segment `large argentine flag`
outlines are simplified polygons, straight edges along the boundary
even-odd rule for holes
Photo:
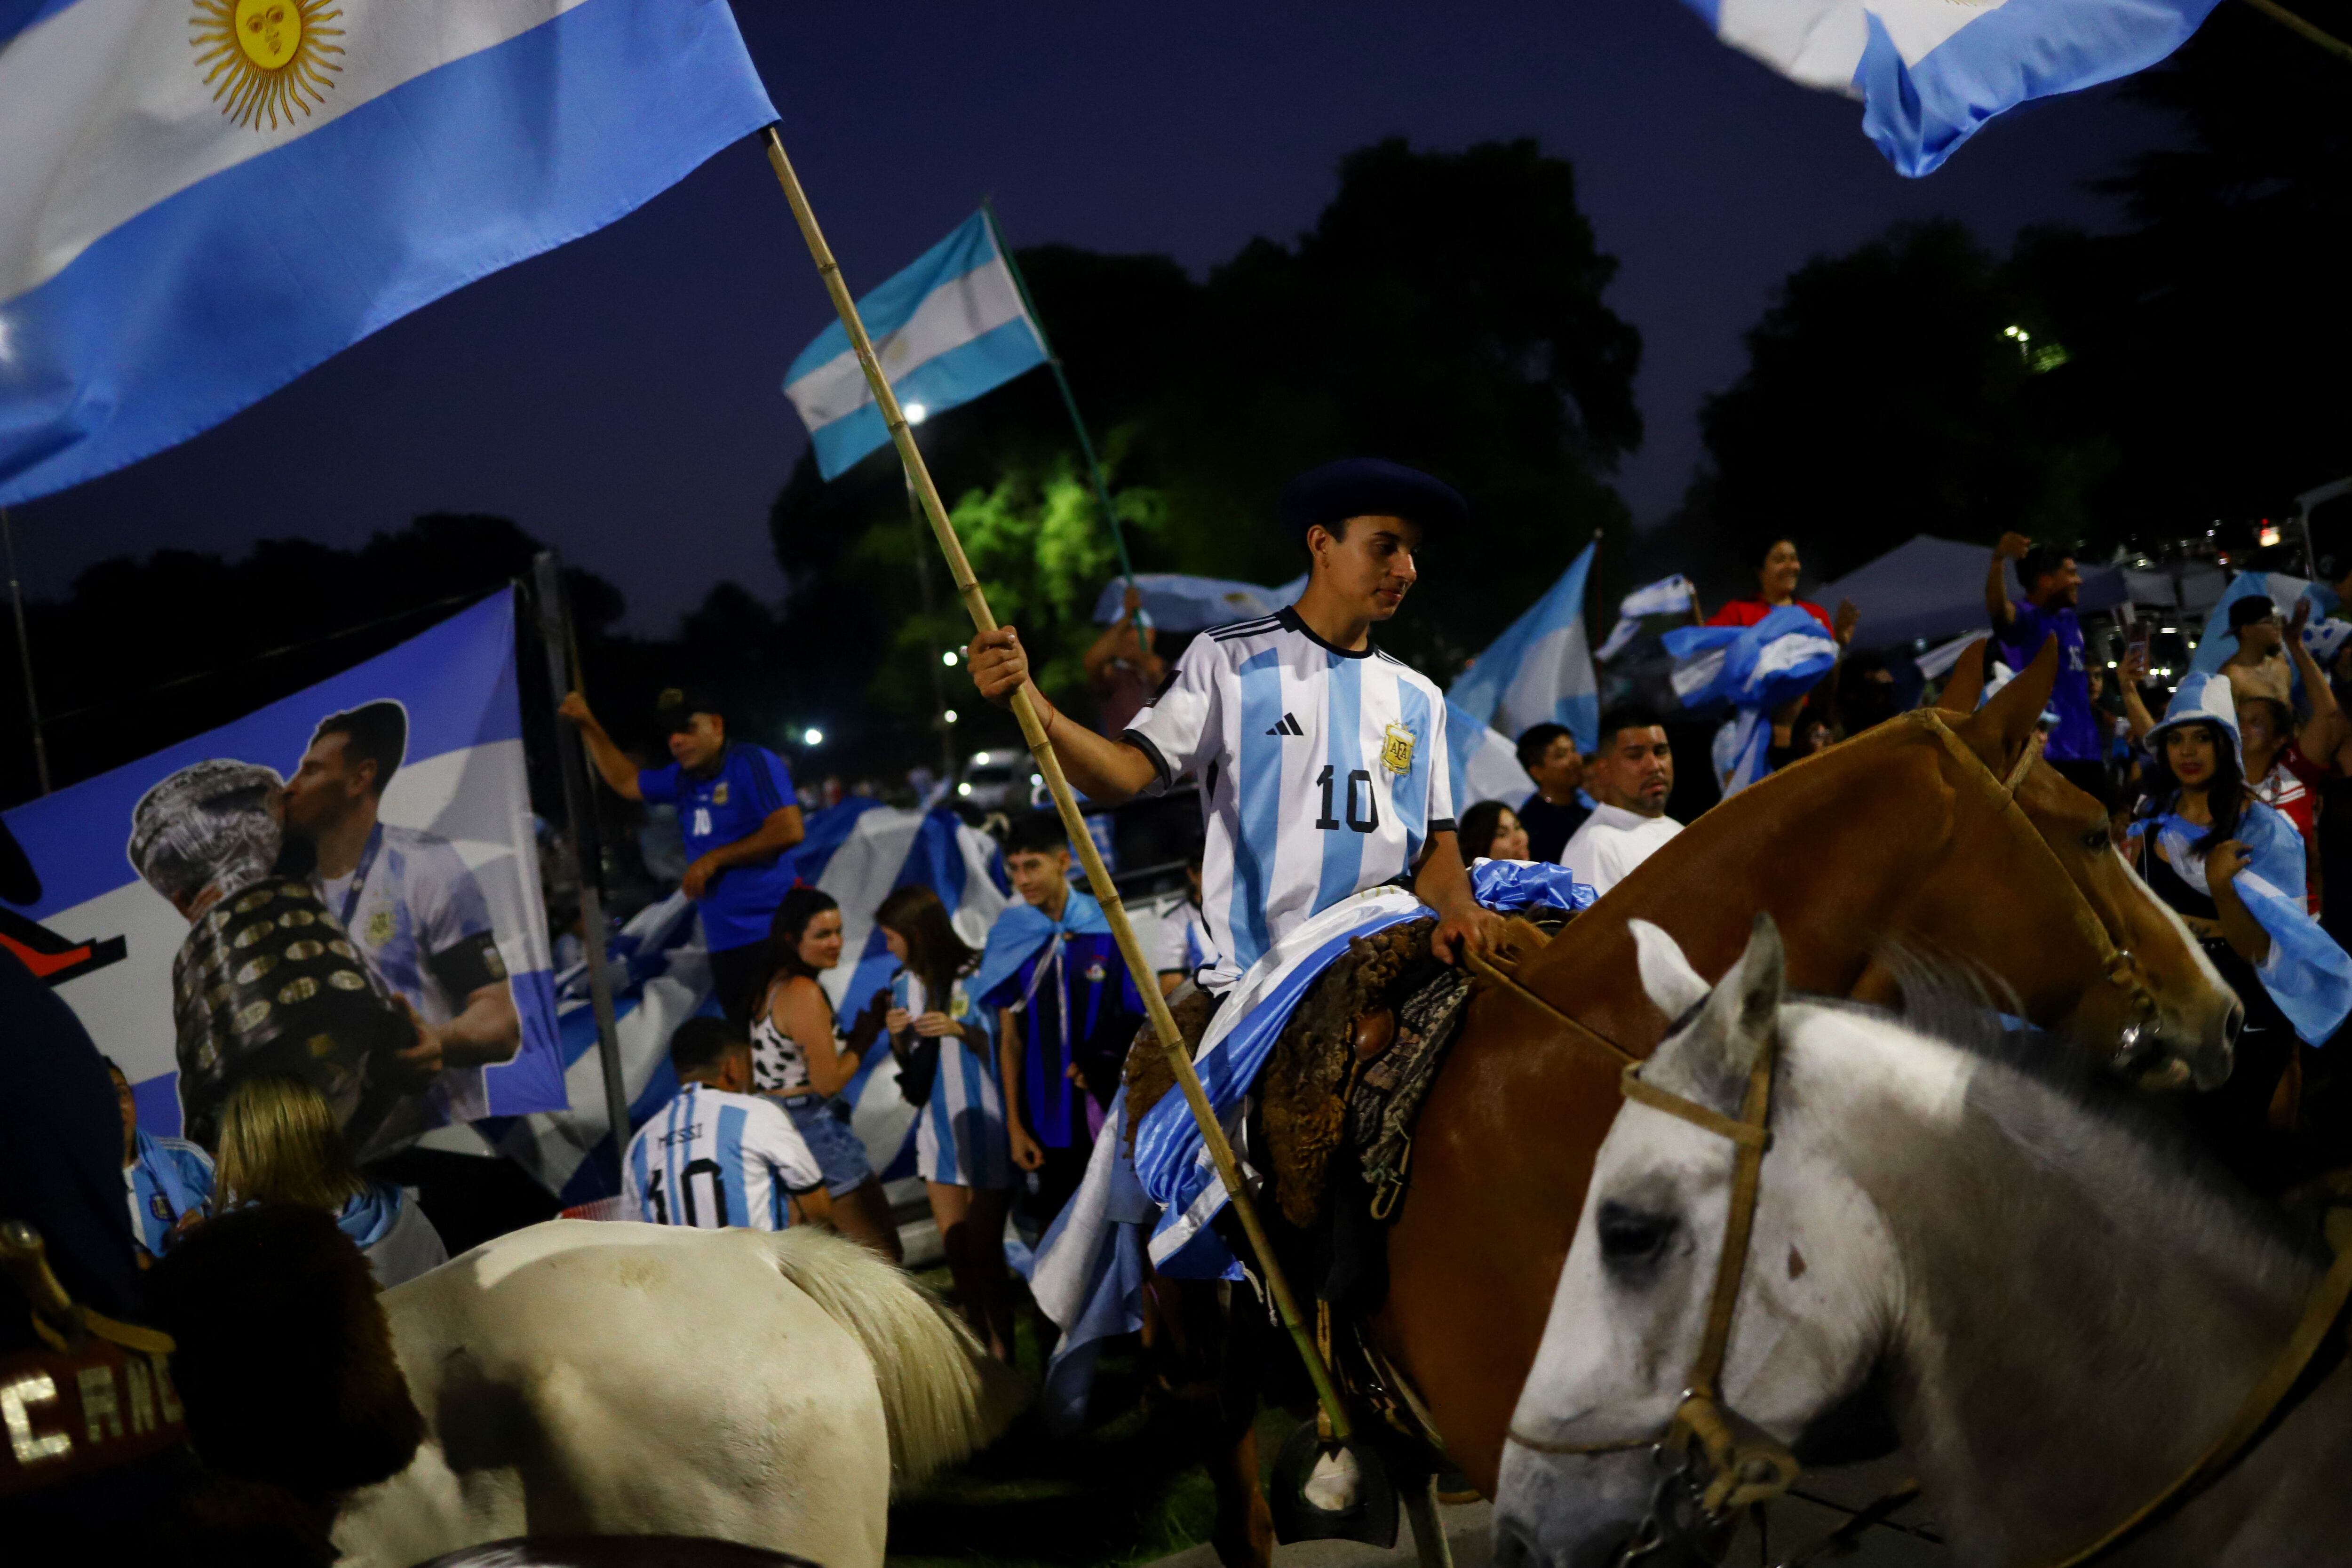
[[[404,754],[377,799],[376,870],[353,879],[396,889],[382,917],[354,920],[350,934],[363,958],[398,989],[434,1024],[463,1005],[421,972],[411,932],[430,909],[478,912],[488,919],[520,1028],[513,1058],[498,1065],[445,1070],[430,1091],[434,1120],[471,1120],[559,1108],[566,1104],[551,968],[529,793],[515,663],[516,626],[512,595],[501,592],[379,656],[222,727],[8,811],[5,821],[41,874],[45,898],[23,912],[56,935],[116,955],[58,985],[58,994],[126,1072],[147,1131],[175,1136],[183,1129],[173,997],[175,955],[189,935],[190,921],[140,877],[126,850],[136,805],[161,780],[201,760],[233,759],[295,775],[322,720],[375,703],[396,703],[404,716]],[[415,869],[394,867],[395,852]]]
[[[1864,101],[1864,131],[1905,176],[1930,174],[1986,121],[2022,101],[2082,89],[2147,68],[2179,47],[2213,8],[2218,0],[1684,0],[1728,43],[1804,85],[1843,92]]]
[[[21,0],[0,7],[0,505],[45,494],[116,468],[203,431],[379,328],[470,281],[616,220],[775,116],[723,0]]]
[[[1564,723],[1575,733],[1580,748],[1589,752],[1598,743],[1598,689],[1583,615],[1586,583],[1597,545],[1588,544],[1553,586],[1483,652],[1447,694],[1450,702],[1512,738],[1539,721]]]
[[[917,260],[858,301],[858,310],[900,404],[933,414],[969,401],[1046,361],[1042,334],[1032,321],[985,211],[973,216]],[[831,480],[890,439],[843,326],[838,321],[827,326],[795,360],[786,374],[784,390],[810,430],[822,476]]]

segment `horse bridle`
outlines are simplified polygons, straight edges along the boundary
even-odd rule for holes
[[[1913,710],[1904,720],[1931,730],[1944,747],[1963,762],[1963,774],[1990,787],[1996,804],[1996,816],[2012,833],[2045,858],[2059,882],[2072,897],[2072,913],[2078,931],[2098,959],[2103,979],[2126,992],[2137,1016],[2122,1028],[2108,1064],[2115,1068],[2127,1068],[2137,1056],[2141,1035],[2158,1012],[2156,998],[2135,953],[2110,929],[2105,919],[2070,874],[2016,799],[2040,754],[2031,744],[2025,747],[2006,777],[1996,778],[1990,766],[1959,738],[1939,709]]]
[[[1777,1025],[1758,1051],[1738,1119],[1649,1083],[1640,1076],[1640,1062],[1627,1062],[1620,1078],[1625,1099],[1681,1119],[1734,1144],[1734,1176],[1723,1240],[1701,1342],[1675,1409],[1663,1432],[1654,1436],[1591,1443],[1565,1442],[1532,1436],[1513,1426],[1508,1438],[1535,1452],[1556,1455],[1593,1455],[1648,1448],[1659,1472],[1648,1511],[1616,1562],[1626,1568],[1671,1548],[1697,1549],[1704,1538],[1733,1524],[1743,1511],[1778,1497],[1795,1482],[1801,1469],[1789,1448],[1723,1403],[1720,1384],[1758,1203],[1762,1159],[1770,1142],[1769,1124],[1778,1037]]]

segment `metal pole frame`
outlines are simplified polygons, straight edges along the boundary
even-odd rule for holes
[[[583,740],[568,722],[558,717],[554,724],[569,840],[581,887],[583,942],[617,1184],[629,1139],[628,1104],[608,967],[601,894],[602,856],[588,853],[593,835],[583,829],[593,810]],[[582,680],[560,561],[554,552],[546,550],[533,559],[532,584],[552,699],[557,703]]]
[[[6,570],[18,652],[32,735],[39,791],[45,796],[53,792],[42,722],[30,657],[28,629],[14,552],[13,530],[7,509],[0,506],[0,542],[5,542]]]
[[[1026,689],[1014,691],[1011,707],[1147,1010],[1147,1016],[1259,1265],[1268,1293],[1305,1365],[1334,1438],[1345,1442],[1353,1435],[1347,1412],[1270,1244],[1236,1157],[1210,1102],[1115,887]],[[773,125],[762,132],[763,145],[947,563],[951,578],[976,628],[984,634],[998,627],[832,253]]]

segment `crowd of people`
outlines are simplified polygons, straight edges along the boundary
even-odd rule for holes
[[[1142,1004],[1054,812],[1013,816],[1000,837],[1013,901],[976,946],[929,888],[902,886],[868,911],[898,968],[884,990],[835,1004],[825,982],[843,965],[843,913],[830,894],[794,880],[793,851],[806,829],[787,762],[730,732],[716,701],[673,689],[657,705],[671,759],[653,767],[622,751],[577,692],[562,704],[604,786],[624,800],[674,806],[708,951],[714,1015],[688,1020],[667,1046],[678,1093],[635,1131],[622,1161],[624,1206],[646,1222],[699,1226],[823,1224],[898,1261],[901,1230],[850,1113],[862,1068],[886,1047],[914,1121],[914,1158],[963,1311],[992,1352],[1011,1355],[1008,1217],[1034,1237],[1078,1188],[1142,1019]],[[1667,715],[1629,700],[1603,712],[1590,751],[1567,724],[1536,723],[1515,742],[1532,791],[1517,799],[1452,800],[1442,693],[1370,639],[1415,582],[1421,541],[1465,522],[1462,500],[1435,480],[1391,465],[1350,462],[1305,475],[1284,498],[1283,524],[1310,556],[1306,589],[1279,613],[1199,634],[1171,661],[1132,614],[1104,633],[1086,658],[1099,721],[1083,727],[1029,685],[1069,775],[1097,806],[1195,783],[1202,807],[1184,897],[1154,929],[1159,988],[1222,996],[1286,931],[1344,897],[1386,882],[1411,886],[1438,912],[1440,952],[1486,940],[1492,918],[1471,900],[1467,869],[1481,858],[1556,863],[1603,893],[1675,836],[1676,756]],[[2073,558],[2011,534],[1990,554],[1985,589],[1993,686],[2056,641],[2060,664],[2039,740],[2052,766],[2110,809],[2116,841],[2158,897],[2179,911],[2247,1007],[2237,1076],[2201,1107],[2217,1149],[2258,1180],[2278,1164],[2264,1132],[2298,1121],[2319,1011],[2307,999],[2352,966],[2324,928],[2323,799],[2351,774],[2352,627],[2241,596],[2225,616],[2234,650],[2215,676],[2185,679],[2160,720],[2147,707],[2146,643],[2125,647],[2112,682],[2086,646]],[[119,1074],[125,1193],[139,1248],[152,1257],[213,1212],[252,1202],[296,1202],[332,1214],[389,1286],[440,1262],[445,1249],[413,1195],[354,1170],[319,1092],[290,1078],[255,1078],[229,1096],[212,1151],[139,1131],[130,1084]],[[1780,767],[1894,715],[1896,684],[1885,658],[1852,648],[1860,616],[1800,600],[1797,542],[1773,537],[1751,557],[1757,592],[1723,604],[1705,624],[1746,628],[1793,605],[1834,643],[1837,663],[1810,693],[1771,712],[1770,764]],[[976,638],[966,660],[982,698],[1003,704],[1029,678],[1017,628]],[[1345,726],[1363,740],[1346,767],[1324,739]]]

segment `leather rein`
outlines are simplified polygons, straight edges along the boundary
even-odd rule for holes
[[[1757,1052],[1738,1118],[1648,1083],[1640,1076],[1641,1059],[1557,1006],[1482,954],[1465,952],[1474,973],[1566,1026],[1573,1036],[1621,1062],[1620,1090],[1625,1099],[1685,1121],[1734,1144],[1734,1182],[1705,1328],[1683,1394],[1664,1429],[1654,1436],[1591,1443],[1562,1442],[1508,1429],[1508,1439],[1537,1453],[1587,1456],[1648,1448],[1660,1473],[1648,1512],[1616,1563],[1622,1568],[1735,1523],[1740,1513],[1786,1492],[1802,1471],[1789,1447],[1724,1404],[1720,1384],[1759,1201],[1763,1157],[1770,1146],[1770,1105],[1780,1043],[1777,1027]],[[2180,1475],[2129,1516],[2051,1568],[2083,1568],[2137,1536],[2147,1526],[2214,1481],[2261,1440],[2352,1300],[2352,1209],[2332,1212],[2327,1233],[2337,1255],[2294,1331],[2225,1428]],[[1969,773],[1999,791],[2004,812],[2051,860],[2076,899],[2078,915],[2107,953],[2104,972],[2112,984],[2131,987],[2150,1014],[2154,1004],[2143,983],[2124,977],[2137,968],[2014,801],[2037,753],[2029,746],[2006,778],[1999,781],[1932,709],[1924,721],[1951,750],[1973,764]],[[1528,927],[1538,946],[1549,940]]]

